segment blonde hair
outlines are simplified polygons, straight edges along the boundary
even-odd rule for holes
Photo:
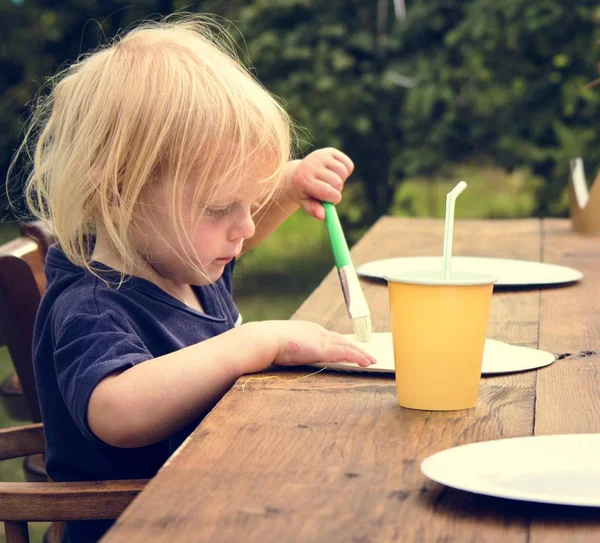
[[[111,44],[85,56],[55,76],[50,82],[50,93],[38,99],[30,127],[11,167],[11,172],[20,153],[27,150],[33,157],[26,183],[25,198],[34,215],[48,224],[67,257],[75,264],[91,270],[88,237],[101,223],[122,260],[124,273],[129,275],[135,266],[133,235],[137,205],[140,197],[156,179],[170,179],[174,184],[171,214],[178,237],[188,241],[187,261],[192,257],[191,243],[181,214],[184,184],[192,175],[196,185],[193,203],[208,206],[225,193],[232,194],[239,190],[250,166],[260,165],[260,192],[262,206],[274,195],[291,152],[291,122],[283,108],[242,66],[234,51],[233,42],[217,23],[207,17],[186,15],[155,22],[147,22],[117,38]]]

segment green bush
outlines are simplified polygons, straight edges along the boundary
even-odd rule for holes
[[[599,92],[585,86],[596,77],[599,54],[597,22],[600,14],[597,4],[557,0],[415,0],[407,2],[407,19],[396,22],[390,7],[385,19],[376,10],[383,3],[370,0],[332,0],[325,2],[254,0],[231,0],[219,11],[224,3],[207,1],[202,4],[235,21],[246,39],[249,55],[262,82],[285,100],[291,113],[313,133],[315,145],[337,144],[349,152],[356,163],[369,205],[364,221],[389,210],[397,183],[405,178],[431,173],[444,165],[484,154],[509,170],[527,168],[545,180],[537,192],[536,214],[549,214],[566,210],[559,206],[568,175],[568,159],[582,155],[592,169],[600,164],[599,133],[596,122],[600,106]],[[396,73],[415,78],[415,86],[406,88],[395,85]]]
[[[433,174],[446,165],[482,156],[509,170],[526,168],[544,180],[536,194],[535,214],[559,214],[565,212],[563,195],[569,158],[583,155],[590,172],[600,164],[599,132],[596,123],[600,105],[599,93],[586,85],[596,77],[599,56],[598,8],[595,3],[554,0],[407,0],[407,19],[396,21],[390,1],[356,0],[239,0],[194,2],[147,0],[130,5],[122,1],[75,0],[54,2],[51,8],[39,0],[0,3],[0,19],[6,22],[0,54],[0,173],[4,173],[20,128],[19,118],[38,83],[67,59],[71,59],[137,19],[182,8],[215,13],[233,21],[246,41],[237,34],[261,82],[285,101],[288,111],[312,134],[301,149],[332,144],[348,152],[356,163],[356,179],[363,184],[364,203],[359,214],[345,215],[345,223],[364,225],[390,209],[399,183],[406,178]],[[414,87],[398,86],[398,75],[412,77]]]

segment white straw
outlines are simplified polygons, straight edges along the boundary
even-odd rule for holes
[[[451,269],[451,260],[453,237],[454,216],[455,202],[458,196],[464,191],[467,186],[466,181],[461,181],[447,194],[446,201],[445,230],[444,235],[443,260],[443,279],[446,280],[450,279]]]

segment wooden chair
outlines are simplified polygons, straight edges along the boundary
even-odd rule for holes
[[[43,258],[36,241],[26,236],[22,236],[0,247],[0,329],[9,349],[23,393],[30,407],[33,424],[25,426],[0,429],[0,460],[44,454],[45,446],[39,404],[34,378],[31,348],[34,320],[45,282],[43,272]],[[54,521],[115,519],[133,499],[146,484],[146,480],[66,483],[42,482],[10,483],[0,483],[0,520],[4,521],[7,543],[29,542],[27,521]],[[55,524],[54,537],[61,532],[60,525]]]
[[[0,333],[2,337],[2,344],[6,345],[14,365],[16,373],[8,377],[0,386],[0,397],[7,413],[15,420],[31,420],[35,422],[41,422],[33,375],[31,345],[35,315],[41,296],[45,290],[44,261],[45,253],[33,238],[21,236],[0,247],[0,256],[2,263],[0,270]]]
[[[11,254],[27,261],[34,272],[34,276],[40,295],[45,291],[45,277],[43,268],[45,256],[49,247],[54,241],[53,237],[40,221],[33,221],[20,224],[19,229],[22,236],[0,247],[0,254]],[[25,397],[19,376],[19,366],[17,372],[10,375],[0,384],[0,400],[5,410],[13,420],[41,422],[40,414],[31,411],[31,400]],[[8,311],[8,319],[5,311],[0,317],[0,347],[6,345],[12,358],[17,360],[16,365],[21,366],[20,361],[25,357],[26,361],[30,356],[27,348],[23,351],[23,341],[19,334],[7,333],[12,317],[12,311]],[[0,293],[0,301],[3,305],[14,306],[15,301],[7,298],[12,292],[6,294]]]
[[[22,236],[31,238],[37,241],[41,253],[44,259],[48,249],[55,241],[52,234],[41,221],[31,221],[29,222],[24,222],[19,224],[19,230]]]
[[[16,372],[9,375],[0,385],[0,401],[4,410],[13,420],[41,422],[31,363],[31,330],[26,330],[26,323],[32,323],[39,300],[45,289],[45,279],[43,267],[46,251],[53,241],[52,237],[39,222],[22,224],[22,235],[0,247],[0,255],[8,255],[3,261],[0,279],[0,346],[6,345],[15,367]],[[45,457],[41,454],[27,456],[24,460],[24,471],[28,481],[44,481],[47,477],[45,470]],[[36,288],[32,288],[21,275],[23,265],[27,265],[33,270]]]
[[[4,528],[6,535],[6,543],[29,543],[29,535],[28,522],[54,522],[50,539],[59,540],[62,532],[62,522],[70,520],[93,520],[116,519],[142,490],[148,481],[143,479],[116,481],[100,481],[76,483],[0,483],[0,520],[4,520]],[[38,423],[15,428],[0,429],[0,460],[35,454],[44,452],[45,446],[43,425]]]
[[[75,520],[91,520],[116,519],[144,487],[148,480],[118,480],[108,481],[65,483],[44,482],[40,483],[12,483],[0,482],[0,520],[4,520],[6,543],[30,543],[27,522],[45,521],[60,522]],[[45,445],[42,423],[28,425],[28,426],[0,429],[0,460],[45,452]],[[54,524],[50,538],[58,541],[62,532],[62,525]]]
[[[31,314],[35,315],[39,300],[45,289],[46,281],[44,271],[44,261],[48,248],[54,241],[52,234],[46,229],[41,221],[34,221],[19,224],[20,237],[0,247],[0,254],[15,257],[6,261],[3,270],[4,275],[0,280],[0,284],[4,286],[4,290],[0,287],[0,347],[6,345],[15,366],[16,372],[8,376],[0,385],[0,401],[12,420],[42,422],[36,400],[32,373],[29,369],[31,356],[31,347],[29,343],[30,331],[23,328],[24,323],[33,322]],[[33,272],[39,295],[29,285],[20,283],[20,259],[24,260]],[[27,392],[24,393],[22,381],[24,381]],[[13,321],[16,314],[17,322]]]

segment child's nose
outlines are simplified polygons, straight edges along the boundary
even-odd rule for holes
[[[244,210],[243,214],[238,220],[234,226],[234,231],[232,237],[235,239],[241,238],[246,239],[251,238],[254,234],[256,229],[254,221],[250,210]]]

